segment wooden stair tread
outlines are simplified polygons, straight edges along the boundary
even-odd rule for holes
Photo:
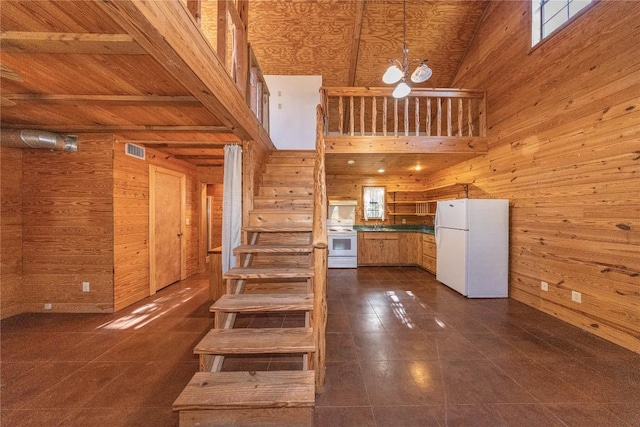
[[[243,230],[249,232],[263,232],[270,233],[287,232],[291,233],[308,232],[312,232],[312,226],[308,225],[302,225],[304,226],[297,225],[299,226],[267,226],[269,227],[261,226],[255,226],[243,227]]]
[[[313,208],[299,208],[293,209],[271,208],[255,208],[250,211],[250,213],[257,214],[269,213],[290,214],[313,214]]]
[[[271,312],[294,311],[310,311],[313,307],[313,294],[277,294],[229,294],[221,296],[210,308],[211,312],[219,311],[224,312]]]
[[[308,407],[315,404],[314,371],[306,371],[210,372],[197,372],[173,404],[173,410],[177,411],[192,410],[258,408]]]
[[[314,276],[314,269],[311,267],[294,267],[264,268],[242,267],[236,267],[227,271],[223,276],[224,279],[249,279],[272,278],[310,278]]]
[[[281,196],[275,195],[260,195],[254,196],[254,201],[270,200],[279,201],[288,200],[292,201],[305,202],[313,202],[313,196],[309,195],[294,195],[286,194]]]
[[[313,249],[313,245],[280,245],[276,244],[270,245],[242,245],[233,249],[234,254],[247,253],[311,253]]]
[[[206,335],[194,348],[194,354],[253,354],[286,353],[307,353],[315,351],[313,328],[239,328],[237,329],[212,329]]]

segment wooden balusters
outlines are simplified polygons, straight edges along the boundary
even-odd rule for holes
[[[393,118],[394,126],[394,136],[398,136],[399,123],[398,122],[398,99],[395,99],[394,97],[394,114]]]
[[[409,135],[409,103],[408,98],[407,96],[404,100],[404,135],[407,136]]]
[[[393,98],[392,111],[389,110],[389,95],[391,91],[386,88],[323,88],[322,93],[324,100],[326,119],[329,124],[328,133],[353,137],[358,136],[386,136],[392,135],[396,137],[444,137],[448,138],[481,137],[486,133],[484,92],[453,89],[415,89],[403,100],[402,109],[399,105],[400,100]],[[328,122],[328,109],[339,118],[333,122]],[[378,98],[382,99],[382,109],[378,105]],[[420,107],[424,98],[427,106]],[[345,97],[349,98],[349,103],[345,104]],[[344,126],[348,119],[348,131]],[[359,97],[359,104],[354,98]],[[426,111],[421,116],[421,110]]]
[[[350,136],[354,136],[355,134],[354,112],[354,97],[352,96],[350,97],[349,108],[349,114]]]
[[[431,135],[431,126],[432,118],[431,120],[432,115],[431,102],[431,98],[427,98],[427,102],[426,121],[426,135],[429,136]]]
[[[468,117],[468,135],[469,137],[473,136],[473,128],[472,109],[472,101],[469,97],[468,102],[468,113],[467,111]]]
[[[360,100],[360,135],[363,136],[365,135],[365,97],[361,95]]]
[[[452,105],[451,98],[447,98],[447,136],[452,136]]]
[[[458,99],[458,117],[457,121],[458,125],[458,136],[461,137],[463,136],[462,128],[463,126],[463,101],[460,97],[460,99]]]
[[[344,111],[343,98],[341,95],[339,98],[339,107],[338,105],[339,113],[339,134],[342,135],[344,134]]]
[[[415,123],[415,136],[419,136],[420,134],[420,123],[419,106],[419,102],[420,98],[416,97],[414,103],[415,101],[415,113],[414,117]]]
[[[383,116],[382,120],[383,126],[383,136],[387,136],[387,122],[388,118],[387,111],[387,98],[386,95],[383,99]]]
[[[377,99],[374,95],[374,97],[372,97],[372,104],[371,113],[372,111],[371,117],[372,121],[371,122],[371,136],[376,136],[377,113]]]
[[[441,99],[439,96],[437,99],[437,136],[441,136],[442,134],[442,106]]]

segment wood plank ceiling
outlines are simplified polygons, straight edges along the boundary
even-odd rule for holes
[[[132,2],[28,1],[3,0],[0,18],[2,59],[2,127],[34,128],[64,132],[112,132],[122,141],[132,141],[155,147],[198,165],[218,165],[222,163],[221,148],[226,143],[256,136],[245,132],[258,132],[246,116],[232,122],[234,106],[217,104],[206,96],[207,80],[189,61],[171,55],[169,33],[144,35],[145,28],[137,22]],[[249,39],[264,75],[322,75],[324,86],[381,86],[380,78],[388,64],[388,59],[401,57],[403,33],[403,0],[252,0],[249,4]],[[407,43],[412,66],[420,59],[427,59],[435,74],[423,87],[449,87],[452,82],[488,1],[440,1],[406,0]],[[140,7],[156,13],[171,13],[176,22],[191,20],[185,7],[174,2],[148,2]],[[216,25],[203,17],[215,12],[217,2],[202,1],[203,31],[211,46],[216,46]],[[232,88],[225,100],[242,100],[230,78],[216,83]],[[386,162],[405,167],[400,159]],[[153,20],[153,13],[147,13],[145,19]]]

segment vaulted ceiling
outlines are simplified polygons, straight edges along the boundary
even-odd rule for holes
[[[466,1],[420,0],[361,0],[319,0],[301,1],[279,0],[251,0],[249,10],[249,39],[264,74],[291,75],[323,75],[323,86],[384,86],[380,78],[389,65],[388,58],[402,58],[403,30],[403,6],[406,6],[406,39],[410,64],[414,68],[425,58],[434,72],[432,78],[420,86],[427,87],[450,87],[462,58],[465,53],[487,4],[487,0]]]
[[[203,27],[201,32],[189,23],[188,11],[176,0],[159,2],[123,1],[47,1],[3,0],[0,14],[2,126],[6,128],[35,128],[63,132],[113,132],[120,141],[136,141],[201,166],[222,164],[221,147],[230,141],[263,138],[264,132],[255,118],[237,110],[244,100],[206,45],[216,47],[216,32],[204,15],[215,13],[218,2],[202,0]],[[388,65],[388,58],[401,58],[403,35],[403,6],[406,6],[406,38],[411,66],[426,58],[435,73],[423,87],[447,87],[451,84],[488,1],[403,0],[250,0],[249,5],[249,39],[264,75],[323,75],[323,86],[382,86],[381,76]]]

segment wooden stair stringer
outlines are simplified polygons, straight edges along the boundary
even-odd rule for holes
[[[313,225],[313,168],[315,153],[310,151],[291,153],[272,153],[258,191],[259,202],[249,214],[249,222],[243,229],[245,243],[233,249],[237,259],[236,266],[225,273],[227,292],[213,304],[210,310],[216,313],[216,329],[211,330],[194,349],[200,360],[200,369],[174,403],[173,409],[179,412],[180,426],[211,425],[260,425],[288,426],[313,425],[313,410],[315,402],[315,372],[309,366],[313,353],[317,351],[315,334],[311,321],[314,306],[313,283],[314,278],[312,237]],[[303,355],[303,371],[233,372],[222,372],[225,355],[255,355],[266,354],[280,354]],[[304,327],[251,329],[234,327],[238,313],[304,312]],[[248,282],[252,292],[246,293]],[[306,294],[301,291],[306,284]]]

